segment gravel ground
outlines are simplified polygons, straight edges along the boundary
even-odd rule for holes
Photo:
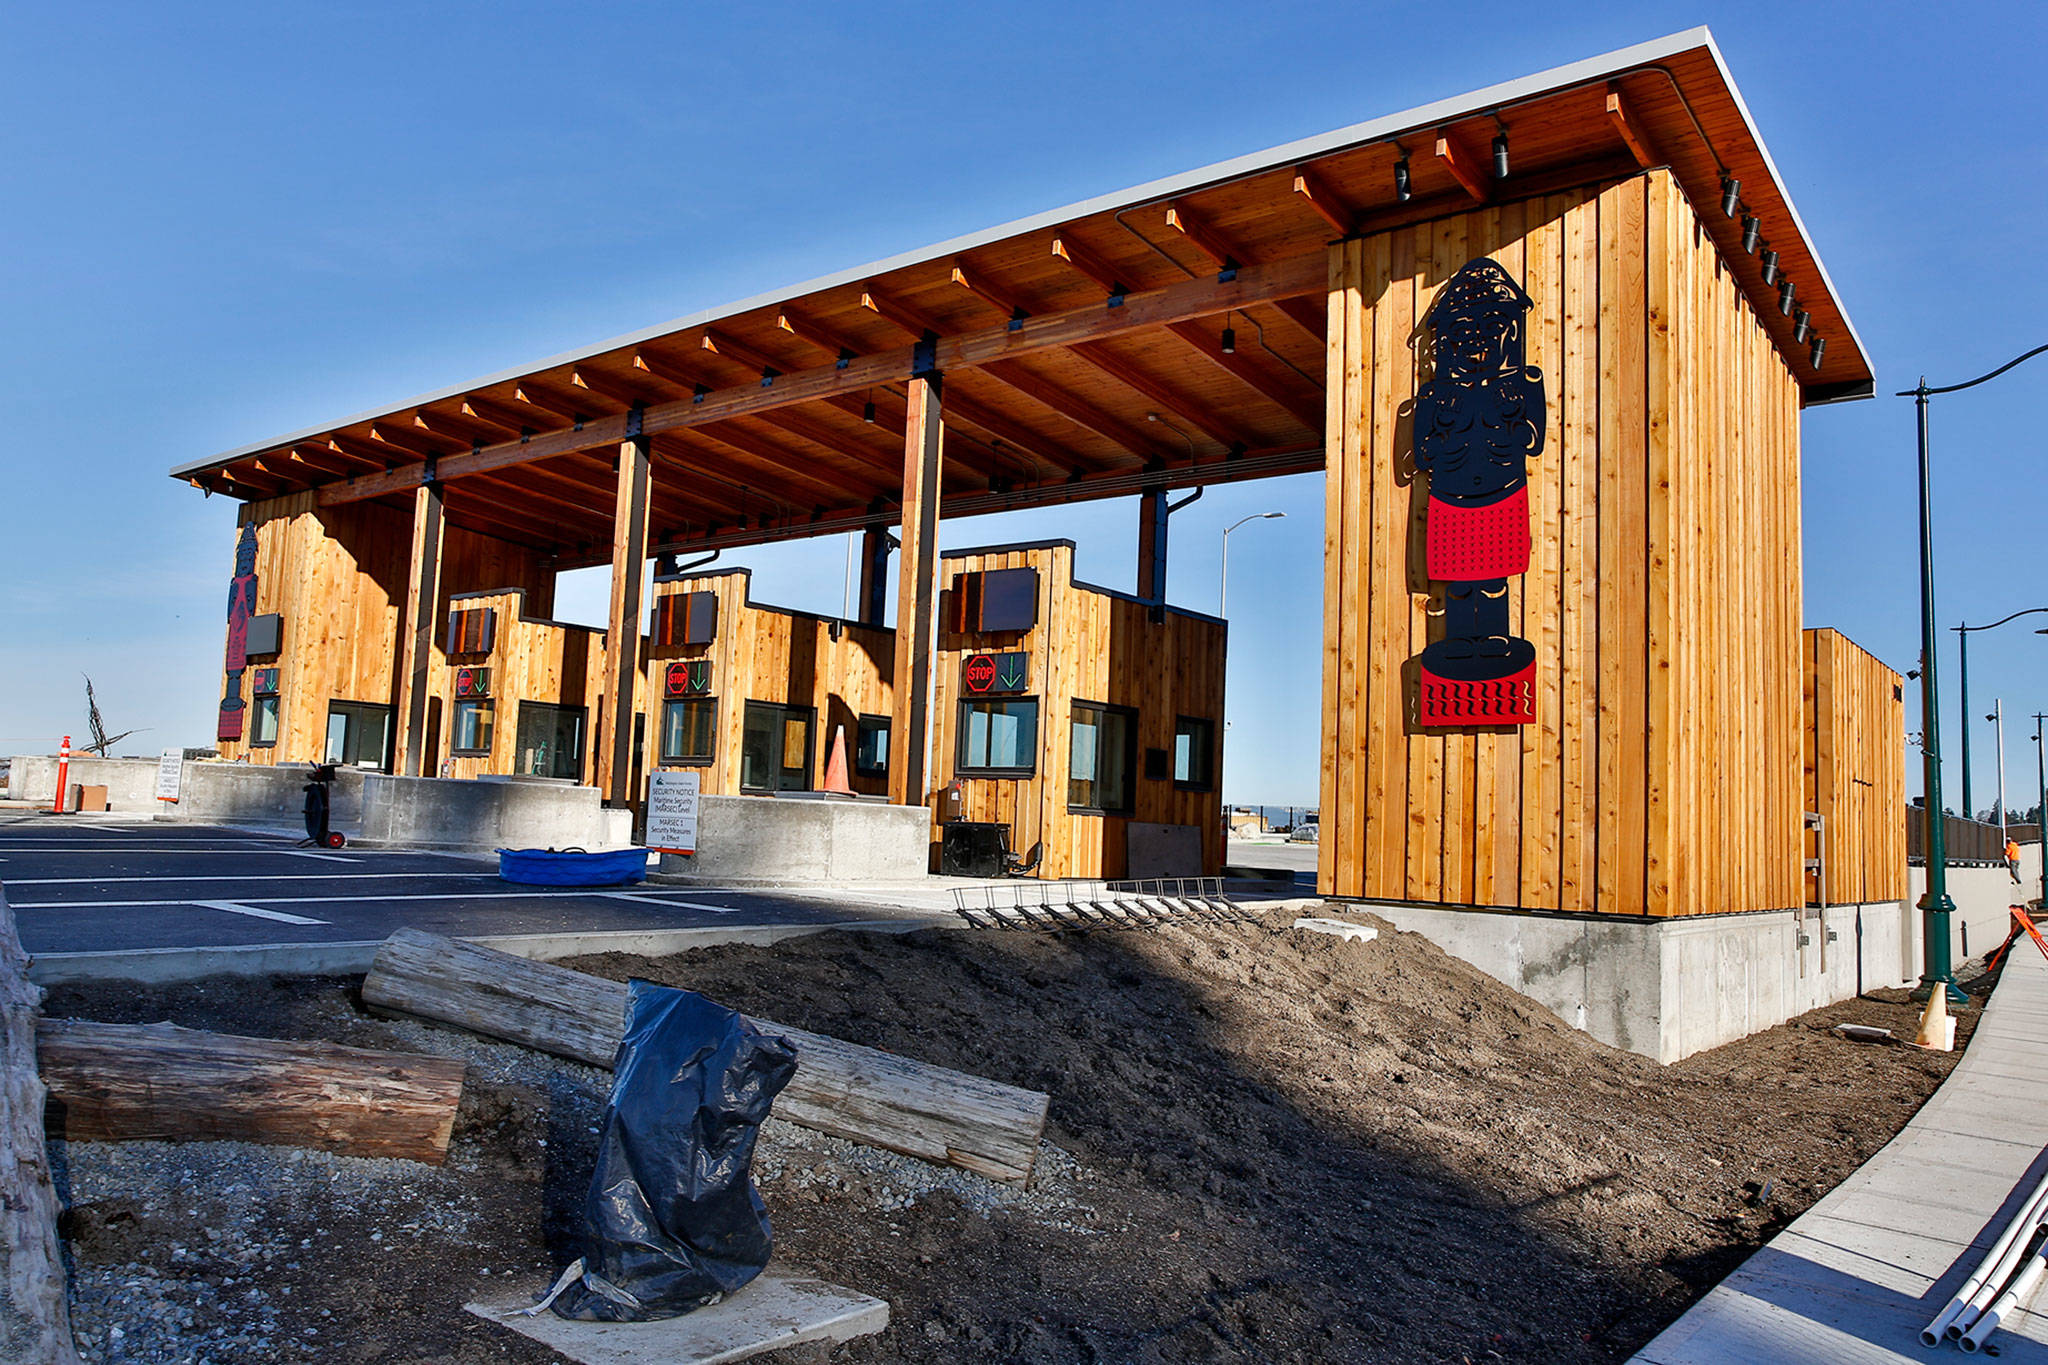
[[[841,1361],[1621,1360],[1892,1135],[1952,1066],[1954,1057],[1849,1043],[1827,1031],[1842,1019],[1909,1030],[1913,1009],[1895,994],[1845,1003],[1668,1068],[1602,1046],[1411,934],[1357,945],[1273,925],[1078,935],[986,933],[836,934],[659,959],[596,957],[581,969],[686,984],[748,1012],[1051,1092],[1053,1107],[1032,1188],[1025,1191],[770,1120],[755,1162],[786,1270],[816,1274],[891,1300],[893,1324],[880,1338],[783,1356]],[[348,981],[278,979],[165,988],[59,987],[45,1006],[54,1015],[144,1021],[458,1055],[471,1070],[448,1166],[348,1158],[239,1144],[56,1144],[82,1347],[92,1362],[536,1362],[554,1355],[459,1308],[509,1275],[542,1280],[569,1258],[608,1076],[598,1070],[359,1008]]]

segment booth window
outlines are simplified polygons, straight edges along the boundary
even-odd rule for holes
[[[887,775],[892,721],[890,717],[862,713],[858,718],[856,742],[853,763],[856,774],[864,777],[879,778]]]
[[[1213,720],[1183,716],[1177,718],[1173,754],[1173,779],[1177,787],[1203,791],[1212,790],[1214,783],[1215,733]]]
[[[384,771],[390,769],[394,709],[387,705],[349,701],[331,700],[329,710],[326,752],[326,763]]]
[[[743,791],[764,792],[808,790],[811,759],[811,736],[813,716],[811,709],[748,700],[744,707],[741,759],[741,787]]]
[[[1126,815],[1132,810],[1135,760],[1136,713],[1126,708],[1075,701],[1070,732],[1070,768],[1068,804],[1070,810]]]
[[[279,727],[279,697],[273,694],[254,697],[250,739],[251,747],[272,747],[277,742]]]
[[[455,756],[488,756],[491,750],[494,724],[494,703],[488,699],[467,699],[454,702],[451,753]]]
[[[1036,770],[1038,700],[1034,698],[962,700],[956,768],[959,773],[978,776],[1029,777]]]
[[[580,781],[582,777],[582,739],[586,718],[583,708],[559,706],[547,703],[520,701],[515,740],[514,771],[523,775]]]
[[[665,702],[663,706],[661,740],[661,762],[665,764],[702,765],[711,763],[714,757],[716,704],[713,698],[697,697]]]

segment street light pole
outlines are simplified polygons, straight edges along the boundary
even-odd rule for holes
[[[1919,536],[1922,660],[1923,778],[1928,814],[1926,890],[1918,906],[1923,912],[1925,965],[1921,988],[1928,994],[1941,989],[1950,1005],[1968,1003],[1954,983],[1950,939],[1954,903],[1948,892],[1944,813],[1941,796],[1937,668],[1936,607],[1932,544],[1928,398],[1934,394],[1955,392],[1983,384],[2048,349],[2046,344],[2019,356],[1998,369],[1961,384],[1931,388],[1923,377],[1915,389],[1897,394],[1915,399],[1919,482]]]
[[[1997,743],[1998,803],[2001,831],[2001,852],[2008,839],[2007,831],[2009,824],[2006,811],[2002,710],[2002,699],[1995,699],[1993,715],[1987,718],[1995,722]]]
[[[2044,722],[2048,722],[2048,714],[2035,713],[2036,727],[2035,739],[2037,750],[2037,832],[2041,851],[2040,892],[2039,905],[2048,909],[2048,755],[2044,755]]]
[[[1242,517],[1222,531],[1221,566],[1219,580],[1219,618],[1227,616],[1227,572],[1228,538],[1230,533],[1247,522],[1255,520],[1284,518],[1287,514],[1282,511],[1271,511]]]
[[[1994,629],[2023,616],[2048,613],[2048,608],[2034,608],[2018,611],[1986,625],[1972,626],[1964,623],[1952,628],[1959,636],[1959,680],[1960,702],[1959,708],[1961,761],[1961,801],[1964,818],[1975,820],[1976,812],[1972,802],[1971,721],[1967,651],[1969,634]],[[2048,631],[2037,631],[2045,635]]]

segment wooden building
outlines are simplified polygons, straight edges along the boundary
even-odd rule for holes
[[[1047,874],[1117,874],[1141,825],[1195,827],[1213,867],[1222,803],[1175,755],[1220,751],[1222,625],[1163,605],[1168,489],[1319,470],[1326,474],[1321,867],[1324,894],[1434,905],[1657,918],[1799,906],[1809,757],[1800,626],[1799,427],[1806,407],[1871,395],[1872,368],[1710,36],[1700,29],[1006,225],[187,465],[175,476],[248,504],[258,561],[233,577],[222,730],[240,755],[251,638],[280,646],[282,753],[304,755],[337,703],[387,706],[396,769],[432,773],[456,718],[446,610],[492,599],[509,659],[491,662],[497,728],[487,763],[516,764],[563,708],[588,708],[584,780],[630,806],[673,721],[714,790],[769,790],[843,727],[855,751],[854,784],[900,804],[934,804],[957,775],[963,813],[1002,821]],[[649,558],[845,531],[863,533],[860,626],[753,606],[732,574],[641,585]],[[1039,547],[944,559],[942,518],[1135,494],[1141,579],[1128,596],[1071,584],[1071,549]],[[988,745],[1020,716],[962,701],[967,659],[1020,653],[1040,702],[1031,771],[990,772]],[[1033,571],[1038,618],[1023,629],[963,630],[962,576]],[[552,573],[610,563],[613,601],[602,640],[545,623]],[[1076,717],[1137,768],[1110,811],[1073,770]],[[1861,754],[1899,748],[1895,710],[1829,733]],[[248,622],[286,602],[281,642]],[[880,631],[893,580],[897,628]]]

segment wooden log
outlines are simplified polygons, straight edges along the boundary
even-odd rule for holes
[[[466,1069],[459,1059],[217,1034],[168,1024],[128,1025],[44,1018],[36,1031],[42,1074],[50,1092],[51,1128],[69,1140],[234,1140],[317,1148],[353,1156],[407,1158],[438,1165],[445,1159]]]
[[[788,1038],[798,1048],[798,1070],[775,1104],[774,1114],[784,1120],[861,1143],[959,1167],[1002,1181],[1021,1185],[1029,1180],[1049,1102],[1049,1096],[756,1018],[760,1031]],[[609,1069],[623,1035],[627,988],[624,984],[409,928],[391,935],[381,946],[362,987],[363,1000],[371,1005],[456,1026]]]
[[[45,1087],[38,1075],[35,1056],[36,1021],[43,993],[27,979],[28,958],[20,946],[12,914],[0,889],[0,1361],[8,1365],[80,1365],[71,1331],[57,1224],[58,1207],[49,1169],[44,1123]]]

